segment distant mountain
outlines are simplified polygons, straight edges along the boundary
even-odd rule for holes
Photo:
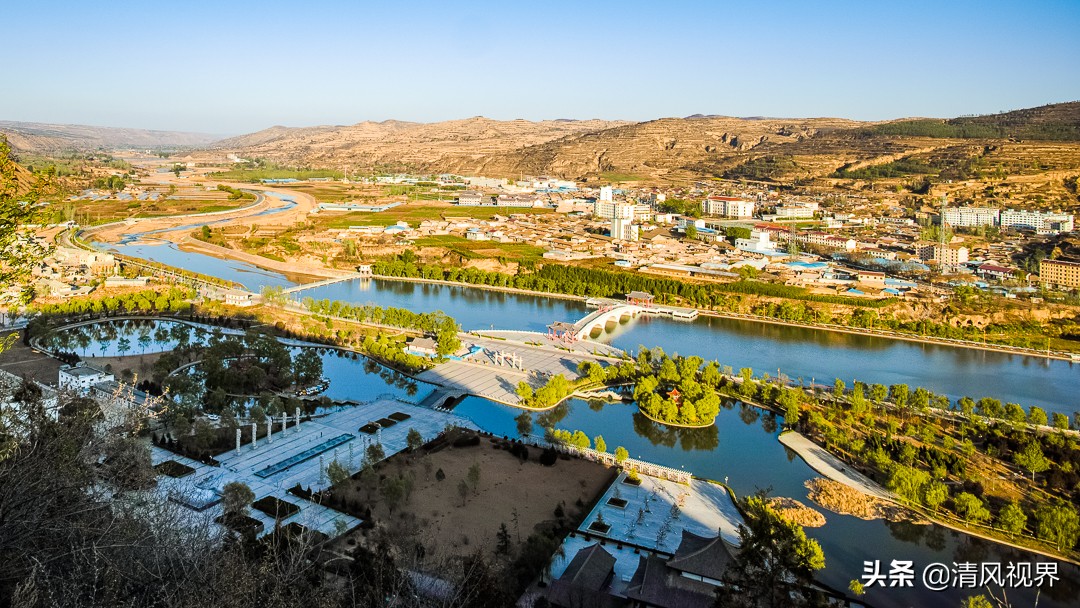
[[[466,165],[479,158],[515,153],[522,149],[572,135],[601,130],[625,124],[617,121],[587,120],[555,120],[536,122],[522,120],[500,121],[479,117],[433,123],[414,123],[390,120],[381,122],[368,121],[346,126],[324,126],[301,128],[274,127],[251,134],[219,141],[212,148],[219,150],[235,151],[243,156],[266,158],[280,162],[321,166],[392,167],[403,169],[431,170]]]
[[[946,138],[977,139],[1013,139],[1055,141],[1080,141],[1080,101],[1017,110],[993,115],[962,117],[947,120],[937,119],[907,119],[874,126],[867,131],[874,134]]]
[[[277,127],[217,142],[215,148],[290,164],[313,166],[390,169],[500,176],[549,175],[580,180],[637,181],[685,181],[711,177],[791,183],[915,156],[935,166],[947,164],[950,156],[970,163],[975,156],[995,155],[980,162],[990,162],[1006,153],[1000,145],[1010,139],[1065,141],[1080,140],[1080,103],[1074,102],[987,116],[946,119],[906,119],[874,123],[835,118],[732,117],[699,113],[683,118],[665,118],[638,123],[596,120],[498,121],[480,117],[426,124],[392,121],[300,128]],[[1070,169],[1074,163],[1063,160],[1059,168]]]
[[[216,135],[200,133],[73,125],[4,121],[0,121],[0,135],[5,135],[15,152],[52,153],[74,150],[137,148],[204,147],[221,138]]]

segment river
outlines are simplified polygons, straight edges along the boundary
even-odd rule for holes
[[[885,383],[903,382],[953,396],[989,396],[1071,414],[1080,383],[1073,365],[1068,362],[740,321],[701,317],[692,323],[659,318],[641,318],[619,327],[602,339],[622,348],[635,349],[639,344],[720,361],[735,368],[747,366],[774,374],[777,368],[789,377],[828,383],[835,377]],[[623,444],[635,457],[691,471],[696,475],[728,482],[740,496],[762,489],[808,502],[803,483],[817,474],[775,439],[781,420],[737,406],[722,411],[713,427],[691,431],[669,429],[643,419],[630,404],[595,406],[572,399],[561,412],[557,427],[603,435],[610,449]],[[806,532],[823,546],[827,564],[819,579],[843,591],[851,580],[860,578],[866,560],[880,560],[887,572],[890,560],[913,560],[917,574],[929,563],[999,562],[1004,563],[1053,561],[934,525],[924,526],[860,520],[822,510],[829,523]],[[393,281],[360,279],[303,291],[296,295],[409,308],[418,312],[441,310],[457,319],[466,330],[494,328],[542,331],[552,320],[574,321],[588,313],[581,301],[493,292],[473,288]],[[869,589],[865,601],[882,608],[953,606],[979,590],[951,588],[940,592],[929,591],[917,580],[913,589]],[[518,410],[470,396],[455,411],[495,434],[515,436]],[[1059,562],[1059,581],[1043,590],[1039,606],[1075,606],[1080,593],[1080,568]],[[185,269],[220,276],[220,263],[233,272],[244,272],[244,264],[193,253]],[[1018,607],[1035,604],[1032,590],[1008,589],[1009,600]],[[259,281],[288,281],[283,275],[262,271],[248,288],[259,288]],[[335,373],[327,369],[333,385]]]

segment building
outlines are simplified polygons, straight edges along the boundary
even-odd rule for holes
[[[739,218],[749,218],[753,216],[755,208],[755,202],[733,197],[711,196],[703,200],[701,206],[703,213],[709,215],[718,215],[726,217]]]
[[[1074,220],[1072,215],[1059,213],[1007,209],[1000,212],[1000,227],[1018,230],[1029,230],[1041,235],[1056,234],[1064,232],[1070,232],[1074,230]]]
[[[632,241],[638,241],[638,226],[634,223],[635,205],[630,203],[623,203],[615,203],[613,207],[610,228],[610,234],[613,239]]]
[[[551,606],[561,608],[576,608],[580,606],[601,607],[614,607],[623,604],[611,592],[616,560],[611,554],[598,544],[594,544],[579,550],[560,577],[551,582],[545,594]]]
[[[604,186],[600,188],[598,200],[606,202],[613,202],[613,188],[610,186]]]
[[[484,204],[486,198],[489,205],[490,203],[490,197],[487,197],[482,193],[478,191],[462,191],[459,195],[458,200],[458,204],[462,206],[480,206]]]
[[[438,343],[433,339],[426,337],[417,337],[408,342],[408,350],[414,354],[427,357],[433,357],[437,356]]]
[[[716,604],[716,589],[723,585],[722,580],[727,568],[734,560],[734,549],[719,536],[711,538],[699,536],[684,529],[680,544],[672,558],[666,558],[656,554],[641,555],[639,565],[624,594],[633,606],[644,608],[710,608]]]
[[[1000,221],[1001,210],[997,208],[981,207],[947,207],[942,209],[942,220],[951,227],[964,227],[997,226]]]
[[[614,217],[615,203],[611,201],[596,200],[593,205],[593,214],[596,219],[611,219]]]
[[[58,373],[58,385],[60,389],[70,389],[85,393],[96,384],[113,381],[115,380],[113,374],[91,367],[83,365],[79,365],[72,367],[65,367],[60,369]]]
[[[819,206],[817,202],[795,202],[791,203],[781,203],[776,206],[774,213],[761,216],[767,221],[773,221],[779,219],[812,219],[818,210]]]
[[[225,293],[224,300],[227,305],[242,307],[246,307],[254,305],[253,294],[246,292],[235,290],[230,290]]]
[[[962,246],[958,247],[936,244],[923,244],[921,245],[916,245],[917,254],[921,261],[933,261],[943,266],[950,267],[956,267],[968,263],[968,249]]]
[[[647,204],[641,203],[634,205],[634,219],[636,222],[645,223],[652,222],[655,216],[655,212],[651,206]]]
[[[1040,282],[1045,285],[1057,288],[1069,288],[1071,289],[1080,288],[1080,262],[1061,260],[1044,259],[1040,261]]]
[[[535,195],[521,194],[499,194],[496,199],[496,206],[519,207],[533,207],[540,203],[539,199]]]
[[[976,270],[976,274],[986,279],[1000,281],[1006,280],[1015,276],[1015,272],[1013,269],[990,263],[982,263]]]

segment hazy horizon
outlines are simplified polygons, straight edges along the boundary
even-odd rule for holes
[[[480,115],[497,120],[605,119],[639,121],[696,114],[780,118],[831,117],[873,121],[918,116],[944,118],[998,112],[1080,99],[1080,2],[915,2],[893,7],[842,1],[825,5],[781,2],[764,6],[724,5],[709,2],[550,4],[539,10],[484,1],[458,7],[428,1],[368,6],[329,0],[308,3],[244,2],[228,5],[195,2],[180,6],[119,2],[101,6],[61,1],[45,12],[30,3],[6,8],[9,23],[7,80],[16,84],[0,98],[0,120],[238,135],[277,125],[296,127],[392,120],[431,123]]]

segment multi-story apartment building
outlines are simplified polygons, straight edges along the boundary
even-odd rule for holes
[[[732,197],[711,196],[703,200],[701,204],[702,212],[708,215],[719,215],[727,217],[740,218],[748,218],[753,216],[755,206],[755,202]]]
[[[954,247],[933,243],[928,244],[916,245],[917,253],[921,261],[933,261],[943,266],[954,267],[967,263],[968,259],[968,249],[962,246],[958,247]]]
[[[994,226],[999,225],[1001,210],[997,208],[981,207],[947,207],[942,210],[942,217],[945,223],[953,227],[965,227]]]
[[[1007,228],[1027,230],[1031,230],[1039,234],[1058,234],[1062,232],[1070,232],[1074,230],[1074,220],[1072,215],[1060,213],[1020,210],[1004,209],[1000,215],[1000,224],[1002,228]]]
[[[1080,287],[1080,262],[1060,260],[1044,259],[1040,261],[1040,283],[1048,286],[1060,288],[1076,288]]]

